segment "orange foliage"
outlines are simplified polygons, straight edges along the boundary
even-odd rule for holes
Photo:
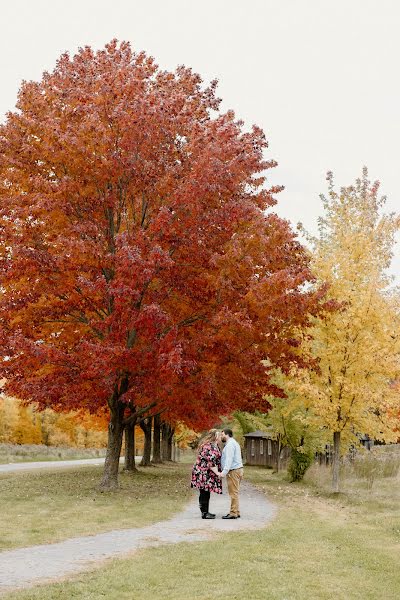
[[[98,53],[86,46],[73,57],[62,55],[53,73],[45,73],[41,81],[23,83],[15,111],[0,128],[0,274],[3,292],[0,301],[0,343],[5,360],[0,365],[0,376],[7,377],[6,390],[29,402],[60,411],[83,410],[97,414],[110,409],[116,443],[112,442],[116,469],[125,407],[138,408],[155,401],[171,424],[181,420],[191,427],[208,427],[218,415],[237,409],[269,408],[263,399],[264,393],[281,394],[260,362],[264,357],[285,370],[291,361],[299,361],[300,329],[318,308],[320,295],[307,290],[305,284],[311,280],[307,255],[287,223],[267,210],[276,203],[273,194],[281,188],[267,188],[265,173],[277,163],[264,157],[268,142],[258,126],[246,131],[232,112],[220,113],[215,81],[206,87],[199,76],[183,66],[172,72],[161,71],[150,56],[133,53],[129,44],[113,41]]]

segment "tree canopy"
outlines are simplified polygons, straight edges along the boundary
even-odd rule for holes
[[[179,419],[191,427],[209,426],[216,416],[237,408],[265,407],[264,392],[280,393],[259,361],[264,358],[286,370],[291,362],[305,362],[296,350],[302,337],[297,332],[308,323],[309,315],[317,312],[321,294],[305,287],[312,279],[308,256],[288,224],[271,211],[278,188],[269,188],[264,174],[277,163],[263,158],[268,144],[262,131],[255,126],[247,130],[231,111],[220,113],[215,81],[208,86],[188,68],[180,67],[174,72],[162,71],[146,53],[134,53],[128,43],[112,41],[100,52],[84,47],[75,56],[61,55],[53,72],[44,74],[40,82],[24,82],[19,93],[17,108],[0,127],[0,313],[2,356],[0,376],[6,378],[5,391],[22,399],[59,410],[110,410],[110,438],[105,485],[114,484],[126,407],[143,408],[155,402],[171,421]]]
[[[287,376],[279,374],[277,382],[286,390],[288,397],[286,410],[306,409],[310,426],[322,428],[333,437],[334,447],[333,490],[339,492],[339,455],[366,434],[380,441],[396,441],[399,433],[395,432],[400,404],[399,389],[395,384],[400,376],[400,319],[398,291],[391,288],[391,280],[387,270],[390,265],[395,236],[400,226],[400,217],[382,212],[386,198],[379,198],[379,184],[370,182],[365,168],[362,176],[354,184],[335,191],[332,174],[328,173],[329,195],[323,198],[324,214],[319,223],[319,236],[311,240],[313,244],[312,267],[318,281],[328,283],[328,299],[336,304],[337,310],[329,312],[322,318],[313,319],[312,327],[304,333],[306,339],[303,348],[308,350],[315,359],[317,368],[306,370],[294,365]]]

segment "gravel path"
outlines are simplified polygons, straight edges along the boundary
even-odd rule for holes
[[[209,509],[217,515],[216,520],[202,520],[199,513],[197,494],[185,510],[171,519],[140,528],[124,530],[118,530],[92,536],[69,539],[63,542],[8,551],[0,553],[0,592],[25,587],[75,574],[95,566],[94,562],[123,555],[138,549],[165,544],[202,541],[209,539],[218,532],[259,529],[265,526],[273,516],[275,508],[264,496],[248,483],[244,483],[241,489],[241,519],[223,521],[220,517],[229,511],[229,497],[225,492],[222,496],[213,494]]]

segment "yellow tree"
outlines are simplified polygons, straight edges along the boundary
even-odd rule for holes
[[[18,423],[19,415],[19,409],[17,400],[13,398],[0,394],[0,443],[14,443],[14,432]]]
[[[325,212],[319,223],[319,237],[310,238],[313,248],[313,269],[318,283],[325,282],[329,284],[328,297],[338,304],[338,310],[329,312],[322,318],[314,319],[312,329],[307,332],[309,349],[318,362],[318,369],[309,371],[293,367],[285,385],[292,406],[297,403],[305,408],[309,408],[322,427],[332,435],[334,450],[332,486],[334,492],[339,492],[339,457],[362,433],[383,441],[394,441],[398,435],[395,431],[395,417],[399,407],[399,390],[392,384],[400,375],[399,307],[396,292],[390,290],[391,278],[386,272],[390,265],[396,233],[400,226],[400,218],[392,214],[382,214],[385,198],[378,196],[379,183],[371,184],[366,168],[354,185],[335,191],[332,174],[328,174],[329,194],[321,197]]]
[[[41,444],[42,438],[40,425],[38,420],[34,418],[32,407],[27,407],[19,404],[18,409],[18,420],[14,429],[13,434],[12,442],[18,444]]]

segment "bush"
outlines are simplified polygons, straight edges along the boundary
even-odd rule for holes
[[[293,482],[302,480],[307,470],[313,462],[314,458],[314,453],[308,452],[301,452],[295,449],[292,449],[291,456],[288,468],[289,481]]]

